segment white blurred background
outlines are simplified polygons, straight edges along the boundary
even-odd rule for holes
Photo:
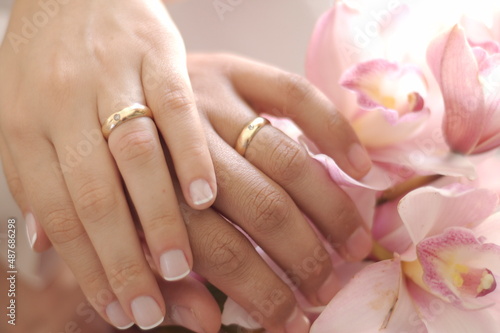
[[[169,1],[169,9],[185,40],[188,51],[226,51],[241,54],[279,66],[284,69],[302,74],[305,53],[309,38],[315,23],[320,14],[331,6],[332,0],[185,0],[183,1]],[[13,0],[0,0],[0,35],[2,37],[8,22],[8,11]]]

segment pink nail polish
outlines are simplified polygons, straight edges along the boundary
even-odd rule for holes
[[[34,217],[32,213],[28,213],[25,217],[25,222],[27,235],[30,246],[33,250],[37,237],[36,222]]]
[[[300,308],[296,307],[286,324],[285,328],[285,332],[288,333],[305,333],[309,332],[310,326],[310,322],[308,318],[307,318]]]
[[[158,326],[164,321],[164,317],[159,306],[153,298],[148,296],[140,296],[133,300],[131,304],[132,312],[134,316],[136,324],[143,330],[148,330]]]
[[[367,172],[371,168],[372,164],[371,160],[368,154],[364,148],[360,144],[356,143],[350,146],[350,148],[347,156],[351,164],[358,172],[363,173]]]
[[[198,206],[198,205],[202,205],[212,200],[214,196],[213,192],[209,184],[206,180],[202,179],[194,180],[190,185],[190,192],[191,198],[194,204]]]
[[[114,301],[114,302],[109,304],[106,309],[106,314],[112,325],[121,330],[127,329],[134,325],[134,322],[127,316],[122,307],[118,301]]]
[[[349,238],[346,243],[346,249],[350,257],[354,260],[361,260],[365,258],[371,251],[372,247],[372,237],[363,227],[359,227]]]
[[[205,332],[192,310],[181,306],[173,306],[171,312],[171,317],[174,323],[184,327],[194,332],[199,333],[203,333]]]
[[[338,280],[334,274],[331,274],[325,281],[322,286],[318,289],[317,293],[317,297],[319,301],[322,305],[327,305],[330,301],[340,289],[340,285]]]
[[[185,255],[183,251],[177,249],[168,251],[161,255],[160,259],[161,271],[163,276],[165,280],[170,281],[175,281],[180,280],[185,277],[190,273],[190,268]]]

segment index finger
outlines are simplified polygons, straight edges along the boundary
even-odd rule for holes
[[[281,117],[287,117],[293,120],[303,130],[307,137],[313,141],[322,152],[334,159],[340,168],[356,179],[362,178],[371,168],[371,160],[349,123],[345,118],[325,96],[302,76],[285,72],[274,67],[239,58],[231,69],[231,76],[236,89],[246,100],[265,108],[266,112]]]

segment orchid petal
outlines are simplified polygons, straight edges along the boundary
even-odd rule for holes
[[[482,189],[440,189],[428,186],[417,189],[406,195],[399,203],[398,210],[405,225],[415,245],[425,238],[431,236],[441,233],[444,229],[454,226],[472,226],[480,222],[492,214],[498,203],[498,196],[494,193],[488,190]]]
[[[365,113],[353,121],[353,127],[361,142],[368,148],[381,148],[392,145],[398,144],[414,135],[426,122],[429,118],[431,112],[426,108],[420,111],[408,113],[400,117],[396,111],[382,108],[378,108]]]
[[[388,61],[384,59],[376,59],[357,64],[346,71],[341,78],[340,83],[342,86],[356,93],[358,100],[358,104],[364,109],[372,109],[382,106],[388,109],[396,110],[400,113],[404,114],[412,111],[418,111],[422,109],[422,103],[415,103],[415,100],[411,101],[408,99],[415,94],[421,96],[425,95],[427,91],[427,85],[424,77],[422,73],[417,67],[409,65],[402,65]]]
[[[495,320],[488,311],[468,311],[460,309],[430,294],[411,282],[407,282],[407,286],[411,296],[417,308],[421,318],[424,323],[428,333],[441,333],[445,332],[464,333],[474,332],[489,333],[498,333],[498,326]]]
[[[475,233],[481,236],[482,240],[483,238],[485,242],[496,244],[500,244],[500,211],[490,216],[474,229]]]
[[[221,320],[223,325],[229,326],[230,325],[237,325],[249,329],[258,329],[262,327],[252,316],[231,298],[227,298],[223,308],[222,318]]]
[[[480,63],[480,68],[481,72],[480,77],[483,87],[485,97],[486,109],[485,113],[488,120],[486,123],[484,130],[478,143],[473,152],[476,154],[490,150],[500,146],[500,54],[495,54],[495,55],[488,57]]]
[[[310,331],[312,333],[342,333],[346,332],[355,333],[363,333],[374,332],[385,327],[392,317],[391,314],[398,300],[399,290],[401,287],[401,268],[399,259],[395,259],[383,261],[370,265],[359,272],[333,299],[327,306],[323,312],[313,324]],[[363,321],[358,319],[363,317]]]
[[[398,200],[394,200],[385,203],[377,208],[372,231],[374,239],[384,248],[391,253],[404,253],[413,243],[397,211]]]
[[[371,151],[370,155],[373,161],[393,165],[390,172],[399,176],[404,175],[408,176],[414,173],[422,175],[440,174],[445,176],[464,177],[471,179],[476,178],[476,171],[473,163],[471,163],[467,156],[451,153],[447,151],[441,152],[436,148],[437,144],[430,140],[431,144],[432,154],[428,152],[429,148],[426,141],[420,140],[416,143],[408,143]]]
[[[338,45],[350,45],[344,39],[343,34],[339,31],[339,27],[344,27],[357,12],[341,2],[321,16],[316,25],[309,46],[306,61],[306,77],[328,97],[348,119],[351,118],[352,114],[355,110],[355,97],[350,94],[342,88],[338,82],[341,75],[345,68],[349,66],[352,60],[348,57],[346,53],[338,50]]]
[[[366,188],[367,187],[347,186],[343,186],[342,188],[347,195],[351,198],[355,205],[367,228],[371,229],[375,213],[376,204],[377,192]]]
[[[349,176],[349,175],[339,168],[335,161],[330,157],[324,154],[311,155],[324,166],[333,180],[340,185],[349,186],[358,186],[374,190],[384,190],[392,186],[392,181],[387,173],[381,168],[375,165],[373,166],[365,177],[359,181]]]
[[[462,153],[470,153],[478,142],[486,122],[483,90],[478,76],[479,72],[478,65],[472,50],[467,41],[463,29],[457,25],[445,35],[438,38],[430,45],[428,53],[429,64],[440,85],[445,104],[445,118],[443,124],[443,129],[448,143],[453,150]]]
[[[390,251],[401,254],[401,259],[406,261],[407,260],[411,260],[416,257],[413,244],[408,234],[408,232],[404,226],[402,226],[380,239],[379,242],[383,247]]]
[[[339,281],[342,286],[347,285],[354,277],[358,273],[370,265],[375,263],[370,261],[350,262],[346,262],[344,261],[334,266],[337,277]]]
[[[490,243],[482,244],[470,230],[465,228],[449,228],[442,234],[425,239],[417,245],[417,253],[424,272],[422,279],[433,293],[458,306],[471,309],[480,308],[491,305],[483,301],[481,296],[487,295],[496,288],[495,275],[500,275],[500,246]]]
[[[476,166],[478,177],[470,184],[473,186],[479,188],[487,189],[496,193],[500,196],[500,177],[498,177],[500,168],[500,155],[498,151],[495,151],[483,154],[471,156],[473,159]]]
[[[295,123],[288,119],[284,118],[278,118],[265,115],[271,121],[272,125],[282,131],[297,142],[301,143],[308,151],[310,156],[317,160],[326,168],[332,179],[340,185],[351,186],[358,186],[374,190],[384,190],[388,188],[392,185],[392,182],[385,171],[377,166],[373,166],[367,175],[363,179],[359,181],[351,177],[338,167],[338,166],[332,158],[324,154],[317,153],[317,149],[302,133]]]

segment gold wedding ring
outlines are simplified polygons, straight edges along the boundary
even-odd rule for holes
[[[132,119],[140,117],[148,117],[152,119],[153,115],[150,109],[146,106],[137,103],[125,108],[118,112],[114,113],[109,117],[107,119],[102,126],[102,133],[105,139],[107,140],[113,130],[120,125]]]
[[[262,117],[257,117],[243,128],[236,142],[235,149],[240,155],[245,156],[246,151],[250,143],[253,138],[261,128],[270,123],[268,120]]]

